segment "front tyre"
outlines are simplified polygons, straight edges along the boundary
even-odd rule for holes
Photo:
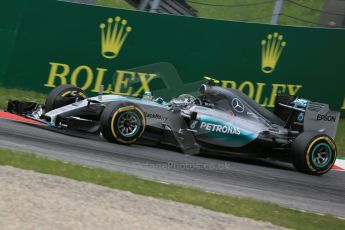
[[[87,98],[85,91],[73,85],[60,85],[52,90],[47,97],[45,104],[45,112],[47,113],[52,110],[71,104],[79,100],[83,100]]]
[[[144,113],[139,107],[132,103],[120,103],[122,104],[114,103],[110,103],[104,110],[101,116],[101,131],[103,136],[110,142],[123,144],[127,145],[134,144],[142,135],[145,129],[146,123],[145,117]]]
[[[327,173],[331,169],[335,162],[337,154],[336,144],[332,138],[326,135],[313,132],[304,132],[297,137],[292,145],[291,153],[292,157],[292,161],[296,169],[307,174],[320,175]]]

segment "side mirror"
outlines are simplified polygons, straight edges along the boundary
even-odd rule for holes
[[[102,98],[104,91],[104,85],[100,85],[99,89],[99,93],[98,98],[100,100],[102,100]]]

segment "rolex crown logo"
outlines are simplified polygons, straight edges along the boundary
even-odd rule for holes
[[[122,21],[119,16],[114,19],[112,18],[108,18],[107,24],[103,23],[100,24],[101,33],[102,45],[102,56],[108,59],[113,59],[117,57],[128,35],[132,30],[131,26],[127,26],[127,20],[123,19]]]
[[[267,74],[272,73],[275,69],[283,50],[287,43],[283,40],[283,36],[278,34],[276,31],[273,35],[271,34],[268,35],[266,40],[262,40],[261,44],[262,46],[262,71]]]

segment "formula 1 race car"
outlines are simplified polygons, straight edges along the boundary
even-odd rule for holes
[[[199,91],[201,95],[200,99],[191,95],[181,95],[169,102],[165,102],[162,98],[153,98],[150,92],[146,92],[143,97],[135,97],[116,95],[104,95],[88,98],[83,90],[72,85],[61,85],[52,90],[48,96],[44,106],[34,103],[9,100],[7,111],[39,121],[56,128],[101,135],[110,142],[128,145],[136,143],[175,148],[187,154],[197,154],[201,152],[228,154],[238,154],[251,157],[275,158],[291,161],[298,170],[309,174],[320,175],[329,171],[335,162],[337,151],[334,139],[340,116],[339,112],[330,111],[328,105],[282,94],[277,96],[273,113],[266,109],[238,90],[223,88],[217,85],[219,81],[207,78],[207,83],[202,84]]]

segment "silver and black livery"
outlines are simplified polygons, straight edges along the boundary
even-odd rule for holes
[[[43,122],[52,127],[74,131],[92,133],[102,136],[110,142],[129,145],[134,143],[154,145],[160,147],[170,147],[189,154],[197,154],[202,152],[228,154],[238,154],[253,157],[275,158],[291,161],[298,170],[309,174],[320,175],[329,171],[335,162],[337,151],[334,140],[339,119],[341,113],[332,111],[327,104],[318,103],[288,95],[277,95],[273,113],[266,109],[238,90],[232,89],[226,89],[216,85],[221,82],[206,77],[207,82],[200,87],[200,98],[185,94],[167,102],[160,98],[154,98],[148,91],[142,98],[109,94],[88,98],[83,90],[71,85],[64,85],[54,88],[46,99],[45,105],[38,105],[33,103],[10,100],[7,111]]]

